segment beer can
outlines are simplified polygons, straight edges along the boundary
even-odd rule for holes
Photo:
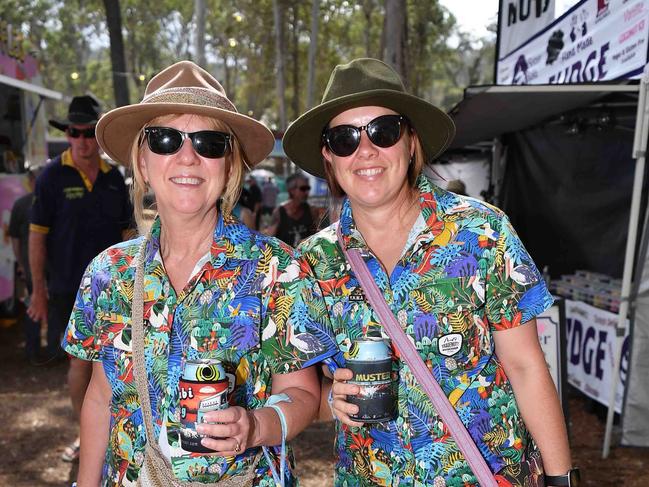
[[[180,421],[181,425],[180,433],[181,445],[184,450],[192,452],[203,453],[214,451],[203,446],[200,440],[206,435],[200,435],[196,430],[196,425],[205,421],[204,414],[209,411],[225,409],[228,407],[228,386],[229,382],[223,366],[218,359],[202,359],[200,360],[190,360],[186,361],[179,384]]]
[[[348,395],[346,401],[359,407],[358,413],[349,417],[355,421],[367,423],[376,423],[388,421],[394,418],[396,411],[396,386],[392,370],[392,357],[391,348],[388,342],[380,338],[366,338],[354,341],[349,351],[344,354],[347,366],[353,373],[353,378],[347,382],[360,386],[359,395]]]

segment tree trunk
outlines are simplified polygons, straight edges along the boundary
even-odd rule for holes
[[[299,1],[294,1],[292,7],[292,58],[293,62],[292,71],[293,96],[292,101],[292,120],[295,120],[300,114],[300,73],[299,46],[298,42],[299,32]]]
[[[315,61],[318,43],[319,13],[320,0],[312,0],[311,25],[311,40],[309,48],[308,61],[308,74],[307,97],[306,106],[308,110],[314,106],[315,78],[315,72],[316,70]]]
[[[365,19],[364,41],[365,47],[365,53],[366,57],[371,57],[371,19],[374,8],[374,0],[363,0],[363,12]]]
[[[206,19],[205,0],[195,0],[194,5],[194,15],[196,28],[195,32],[194,45],[196,63],[202,67],[205,67],[205,27]]]
[[[385,15],[384,28],[385,50],[383,60],[394,68],[401,76],[405,84],[407,84],[407,61],[406,57],[407,33],[406,0],[385,0]]]
[[[127,74],[122,33],[122,27],[119,0],[102,0],[105,6],[107,26],[109,31],[113,86],[115,99],[115,105],[118,107],[130,104],[129,90],[127,80]]]
[[[286,91],[285,70],[285,56],[284,27],[284,21],[282,0],[273,0],[275,31],[275,36],[277,79],[277,90],[279,109],[279,131],[284,131],[287,125],[285,91]]]

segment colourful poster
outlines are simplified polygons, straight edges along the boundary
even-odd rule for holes
[[[533,35],[521,46],[510,54],[501,55],[497,61],[497,85],[541,84],[565,84],[588,83],[621,79],[639,78],[647,61],[649,30],[649,0],[582,0],[551,24]]]

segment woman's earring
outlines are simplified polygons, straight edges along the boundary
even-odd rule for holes
[[[409,163],[407,164],[412,165],[414,162],[414,155],[412,155],[409,160]]]

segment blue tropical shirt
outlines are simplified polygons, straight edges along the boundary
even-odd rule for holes
[[[299,248],[311,265],[323,293],[339,350],[335,360],[344,365],[343,355],[357,339],[380,334],[388,338],[345,259],[340,246],[359,249],[384,298],[446,394],[494,472],[520,462],[530,439],[523,422],[511,386],[494,350],[493,332],[516,327],[530,320],[550,306],[553,300],[532,260],[503,212],[483,202],[442,190],[422,175],[418,180],[420,214],[401,257],[390,276],[367,245],[355,225],[350,202],[344,201],[339,221],[303,242]],[[405,363],[395,359],[393,367],[398,379],[398,413],[393,421],[352,428],[337,422],[335,449],[336,456],[335,483],[339,486],[376,485],[399,485],[468,487],[476,485],[476,480],[443,421]],[[342,231],[342,242],[338,241],[336,233],[339,224]]]
[[[260,449],[252,448],[235,457],[224,457],[185,452],[180,445],[179,381],[186,359],[220,359],[233,385],[228,403],[249,409],[262,408],[272,392],[272,374],[292,372],[314,364],[336,352],[324,302],[307,263],[296,255],[295,251],[277,239],[253,232],[233,217],[225,219],[220,215],[214,233],[211,251],[197,265],[186,287],[178,295],[171,285],[160,256],[160,220],[155,220],[145,252],[144,307],[145,357],[156,440],[169,453],[174,473],[180,480],[207,483],[240,475],[250,464]],[[96,257],[85,271],[63,344],[67,352],[84,360],[101,361],[112,390],[110,409],[110,431],[102,478],[102,485],[135,485],[143,459],[146,437],[139,397],[134,382],[131,337],[131,311],[136,255],[142,239],[136,239],[113,246]],[[274,486],[271,471],[263,455],[256,469],[255,485]],[[296,484],[291,450],[287,467],[288,485]],[[278,470],[280,448],[271,448],[271,457]]]

